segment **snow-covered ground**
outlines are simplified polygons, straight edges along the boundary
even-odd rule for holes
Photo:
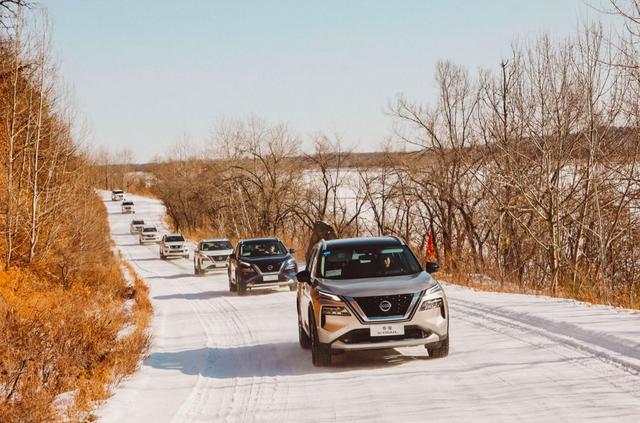
[[[128,234],[131,215],[120,215],[120,203],[108,201],[109,195],[105,194],[113,241],[149,286],[155,313],[152,323],[153,342],[149,355],[137,373],[120,384],[112,397],[96,412],[102,422],[330,422],[525,421],[537,422],[640,421],[640,313],[546,297],[478,292],[455,286],[445,287],[450,299],[451,331],[451,354],[445,359],[429,359],[424,348],[344,354],[332,368],[314,368],[308,351],[298,347],[294,292],[274,291],[242,297],[229,293],[226,272],[194,277],[192,261],[182,259],[160,261],[157,245],[139,246],[136,236]],[[165,210],[159,201],[129,195],[137,205],[135,217],[159,223]]]

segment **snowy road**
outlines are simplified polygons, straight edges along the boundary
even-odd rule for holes
[[[106,201],[114,243],[149,286],[155,313],[152,325],[153,341],[149,356],[136,374],[123,382],[97,413],[101,422],[329,422],[524,421],[539,422],[640,421],[640,313],[543,297],[478,292],[447,285],[451,311],[451,352],[446,359],[428,359],[424,347],[341,355],[334,366],[323,370],[312,366],[310,352],[298,347],[294,293],[279,291],[239,297],[228,292],[226,272],[195,277],[190,260],[160,261],[157,246],[141,246],[127,230],[131,216],[120,215],[120,203]],[[160,223],[164,209],[160,202],[130,195],[136,204],[137,217]]]

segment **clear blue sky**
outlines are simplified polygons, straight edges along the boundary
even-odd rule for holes
[[[189,133],[196,142],[204,141],[218,118],[257,115],[274,122],[285,122],[302,137],[320,130],[341,135],[345,142],[363,151],[375,150],[390,133],[391,121],[382,111],[398,93],[428,103],[434,96],[433,72],[436,61],[448,59],[473,68],[494,66],[508,53],[511,40],[532,38],[545,31],[557,36],[573,34],[580,22],[597,15],[584,0],[400,0],[396,1],[332,0],[317,1],[93,0],[41,0],[50,11],[55,47],[60,56],[62,76],[75,95],[78,107],[91,127],[91,143],[119,148],[130,147],[140,162],[167,151],[183,133]]]

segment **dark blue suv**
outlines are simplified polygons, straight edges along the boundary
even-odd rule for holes
[[[238,292],[238,295],[245,295],[248,290],[266,288],[274,288],[287,286],[292,291],[296,291],[298,265],[293,255],[295,249],[287,249],[278,238],[258,238],[239,241],[229,259],[228,275],[229,279],[229,288],[231,292]]]

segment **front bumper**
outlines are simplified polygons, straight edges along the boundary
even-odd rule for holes
[[[160,241],[160,237],[158,236],[154,237],[144,237],[140,239],[140,242],[144,244],[149,243],[156,243]]]
[[[185,248],[181,249],[163,249],[162,254],[166,257],[182,257],[189,254],[189,252],[188,248]]]
[[[203,259],[200,261],[201,265],[201,269],[205,271],[218,269],[221,268],[228,268],[229,264],[228,260],[220,261],[214,261],[207,259]]]
[[[242,275],[243,281],[248,289],[270,289],[288,286],[286,287],[292,286],[297,283],[297,279],[295,277],[295,271],[282,271],[284,272],[262,273],[243,273]]]
[[[448,333],[448,304],[444,292],[440,291],[435,293],[422,296],[414,306],[414,310],[410,310],[406,319],[365,321],[360,311],[347,306],[345,302],[335,302],[322,300],[316,318],[320,325],[318,332],[320,342],[330,344],[332,349],[341,350],[365,350],[394,348],[433,344],[446,340]],[[399,325],[404,326],[404,335],[384,336],[371,336],[371,326],[384,324]],[[321,309],[325,306],[345,306],[349,312],[349,316],[323,315]],[[435,300],[439,298],[442,300],[443,307],[433,308],[421,311],[419,306],[426,301]]]

